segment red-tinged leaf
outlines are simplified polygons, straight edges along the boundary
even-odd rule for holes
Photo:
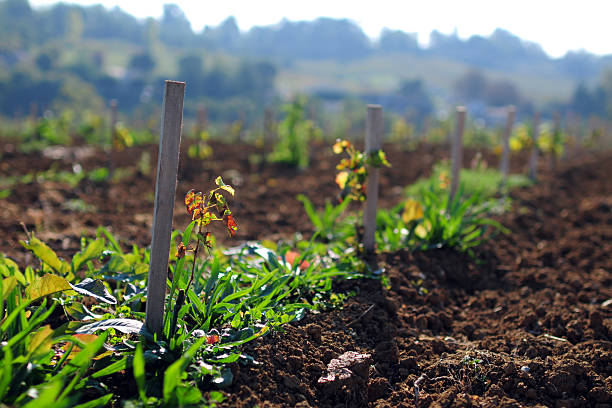
[[[226,227],[230,235],[230,237],[234,237],[238,228],[236,223],[231,213],[227,215],[227,210],[226,213],[223,218],[224,221],[226,225]]]
[[[200,218],[202,213],[203,209],[204,202],[202,192],[195,192],[194,190],[190,190],[185,197],[185,204],[188,212],[192,217],[194,219]]]
[[[195,194],[195,190],[191,189],[186,194],[184,200],[184,202],[187,208],[189,209],[195,198],[196,192]]]
[[[300,256],[298,252],[290,250],[285,255],[285,260],[293,267],[296,261]],[[300,269],[305,269],[309,267],[310,266],[310,262],[303,260],[299,265]]]
[[[207,337],[206,343],[210,345],[213,344],[219,343],[220,341],[220,336],[218,335],[212,335]]]
[[[187,250],[187,248],[182,242],[178,245],[177,249],[177,253],[176,255],[178,259],[182,259],[185,255]]]
[[[227,203],[225,199],[222,194],[216,193],[215,194],[215,202],[217,210],[219,214],[223,213],[224,210],[227,209]]]

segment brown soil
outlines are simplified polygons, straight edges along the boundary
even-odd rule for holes
[[[405,251],[379,254],[373,262],[385,268],[391,286],[372,280],[340,284],[338,289],[358,291],[342,309],[311,315],[247,346],[244,350],[259,362],[258,366],[233,366],[235,379],[222,406],[301,407],[513,406],[612,407],[612,301],[612,177],[612,154],[602,154],[566,163],[553,177],[546,175],[536,187],[513,192],[514,210],[498,218],[511,231],[478,249],[475,258],[446,249],[412,253]],[[80,233],[92,234],[97,225],[106,225],[126,242],[147,245],[150,239],[153,175],[136,173],[113,185],[82,181],[74,191],[64,184],[45,182],[18,186],[9,197],[0,201],[0,250],[21,262],[27,262],[17,242],[24,237],[20,221],[67,257],[78,248]],[[248,161],[256,151],[250,146],[213,145],[217,161],[182,161],[178,187],[175,226],[182,229],[187,221],[180,197],[191,188],[207,189],[218,173],[239,189],[233,204],[241,239],[286,238],[298,231],[308,234],[312,229],[295,195],[305,193],[319,205],[338,191],[332,182],[336,160],[325,146],[315,147],[313,166],[304,172],[276,166],[261,167]],[[446,154],[442,147],[422,146],[416,152],[406,153],[387,147],[393,167],[383,172],[381,190],[383,207],[400,201],[403,186],[429,173],[432,164]],[[50,167],[52,160],[18,153],[5,143],[2,147],[1,177]],[[137,148],[117,154],[118,164],[133,166],[146,150],[155,158],[153,149]],[[337,383],[318,380],[330,376],[328,366],[334,359],[333,367],[356,372],[355,376]],[[94,207],[94,212],[75,213],[65,207],[66,200],[77,198]],[[79,161],[86,170],[106,164],[106,156],[98,152]],[[343,355],[360,356],[371,365],[369,370],[339,363]],[[58,160],[59,168],[71,168],[73,160]],[[467,164],[475,151],[466,151]],[[496,158],[484,155],[491,165]]]

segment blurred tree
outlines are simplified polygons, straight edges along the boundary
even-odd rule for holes
[[[378,46],[379,50],[383,52],[416,52],[420,51],[416,34],[411,34],[398,30],[390,30],[385,27],[382,31]]]
[[[508,80],[499,80],[487,83],[484,95],[484,100],[489,104],[495,106],[515,105],[519,104],[521,98],[518,90],[513,82]]]
[[[66,27],[67,27],[65,35],[66,35],[66,41],[71,44],[75,44],[80,41],[83,35],[84,31],[84,21],[82,13],[82,9],[79,7],[72,7],[68,13]]]
[[[465,102],[483,99],[487,86],[487,82],[482,72],[472,69],[459,78],[455,83],[454,88],[456,96]]]
[[[35,63],[39,70],[46,72],[52,69],[55,65],[58,59],[59,55],[58,51],[55,49],[47,49],[42,51],[37,55],[35,59]]]
[[[154,58],[147,52],[132,55],[128,65],[130,69],[136,72],[146,76],[150,74],[154,69],[156,64]]]
[[[160,25],[160,37],[163,42],[172,45],[183,46],[193,44],[194,34],[189,21],[178,5],[174,4],[165,4],[163,14]]]

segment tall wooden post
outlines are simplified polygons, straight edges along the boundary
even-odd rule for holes
[[[110,112],[110,149],[108,155],[108,176],[109,180],[112,179],[114,171],[115,166],[114,161],[114,154],[117,143],[117,134],[118,112],[118,103],[117,99],[112,99],[109,104]]]
[[[368,167],[367,196],[363,215],[364,231],[363,243],[365,252],[373,252],[375,247],[376,216],[378,196],[379,169],[371,166]],[[367,105],[367,111],[366,126],[365,153],[368,155],[373,152],[380,151],[384,127],[382,107],[379,105]]]
[[[449,199],[449,203],[451,203],[455,197],[460,183],[460,171],[462,167],[463,153],[463,147],[462,142],[465,124],[466,114],[466,109],[462,106],[458,106],[456,110],[455,129],[451,145],[451,185]]]
[[[207,109],[202,105],[198,105],[197,109],[196,126],[196,138],[199,139],[202,132],[206,130],[207,124]]]
[[[532,146],[529,162],[529,172],[528,176],[532,181],[536,181],[537,179],[538,155],[539,157],[538,150],[539,126],[539,120],[540,116],[538,111],[534,115],[533,123]]]
[[[274,113],[271,107],[266,107],[264,113],[263,133],[262,148],[263,154],[263,158],[262,162],[265,162],[267,159],[267,155],[273,150],[274,136],[275,131],[274,128]]]
[[[164,304],[165,298],[173,214],[175,198],[182,124],[183,106],[185,87],[185,82],[166,81],[163,104],[161,129],[157,171],[151,251],[148,278],[148,287],[145,322],[147,329],[153,333],[161,334],[163,326]]]
[[[502,156],[500,164],[500,171],[502,174],[502,186],[505,186],[509,170],[510,151],[509,142],[515,118],[516,110],[515,106],[509,106],[507,112],[508,113],[502,141],[503,145]]]
[[[557,143],[562,141],[558,139],[561,135],[561,116],[559,112],[555,112],[554,115],[552,134],[552,146],[549,159],[549,170],[554,171],[557,166],[557,153],[555,149]]]

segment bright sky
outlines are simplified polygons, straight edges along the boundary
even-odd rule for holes
[[[175,0],[190,20],[194,29],[199,30],[206,25],[215,26],[231,15],[235,16],[242,31],[256,25],[267,25],[277,23],[284,18],[291,20],[311,20],[319,17],[348,18],[359,24],[369,37],[376,38],[383,27],[418,33],[420,43],[426,44],[433,29],[450,34],[456,29],[460,37],[466,38],[473,34],[488,35],[496,28],[503,28],[524,39],[537,42],[553,57],[563,56],[567,51],[584,49],[595,54],[612,54],[612,25],[609,20],[612,4],[605,0],[425,0],[379,0],[375,1],[347,0],[229,0],[225,1],[187,0]],[[84,5],[102,4],[108,7],[118,6],[137,17],[161,16],[164,4],[173,0],[122,1],[112,0],[67,0]],[[34,6],[52,4],[55,0],[29,0]]]

